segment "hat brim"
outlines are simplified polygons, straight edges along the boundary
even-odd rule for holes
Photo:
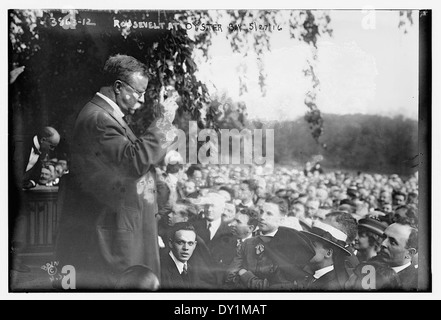
[[[311,238],[317,240],[323,241],[329,244],[338,249],[343,253],[348,256],[352,255],[351,254],[350,251],[349,251],[343,247],[323,237],[311,232],[307,231],[300,231],[311,239]]]
[[[380,236],[383,236],[384,233],[385,232],[380,229],[370,225],[364,224],[359,224],[358,228],[359,227],[361,227],[370,231]]]

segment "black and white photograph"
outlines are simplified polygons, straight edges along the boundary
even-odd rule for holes
[[[421,294],[432,292],[432,232],[431,162],[432,86],[432,10],[428,7],[377,7],[367,4],[350,8],[218,8],[160,8],[137,4],[131,8],[98,9],[70,6],[7,8],[7,109],[4,126],[7,131],[7,216],[8,252],[2,258],[7,265],[7,291],[12,296],[24,293],[140,293],[165,299],[172,294],[261,294],[276,293],[284,299],[322,293],[375,295],[379,293]]]

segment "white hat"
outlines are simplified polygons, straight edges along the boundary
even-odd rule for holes
[[[174,150],[172,150],[168,152],[165,157],[164,160],[165,165],[172,164],[182,164],[184,163],[183,158],[180,153]]]

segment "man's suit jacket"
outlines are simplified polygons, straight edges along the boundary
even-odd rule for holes
[[[261,235],[245,240],[237,250],[237,254],[227,270],[226,282],[227,286],[239,289],[264,290],[268,289],[289,290],[296,289],[295,284],[297,280],[303,280],[307,274],[303,268],[310,260],[314,256],[315,252],[309,240],[304,237],[302,233],[296,230],[284,227],[280,227],[274,237],[267,237]],[[248,271],[240,276],[238,275],[239,269],[244,269]]]
[[[26,171],[26,168],[28,164],[32,148],[36,148],[34,144],[34,136],[18,136],[14,138],[14,142],[12,146],[13,150],[12,154],[14,155],[12,160],[14,167],[14,175],[15,183],[17,187],[22,188],[23,182],[27,181],[32,180],[36,183],[38,183],[40,177],[42,166],[42,161],[47,155],[47,153],[41,153],[36,163],[30,170]]]
[[[218,279],[218,285],[220,286],[223,282],[226,271],[236,254],[237,237],[233,235],[230,228],[226,222],[222,222],[212,239],[210,241],[208,231],[206,227],[207,223],[205,219],[194,221],[194,226],[197,233],[204,241],[209,250],[215,266]]]
[[[318,279],[310,283],[306,288],[307,290],[320,292],[321,291],[341,291],[344,289],[338,280],[337,275],[335,270],[332,270],[324,275]]]
[[[417,268],[412,264],[406,268],[398,273],[398,276],[400,280],[401,288],[402,290],[407,291],[416,291],[418,287],[418,268]]]
[[[176,265],[173,260],[170,256],[168,250],[164,250],[160,255],[161,267],[161,289],[170,290],[187,290],[194,289],[197,285],[197,276],[194,269],[189,262],[187,263],[188,277],[187,279],[181,274],[179,272]]]
[[[164,159],[167,147],[165,133],[160,131],[154,122],[144,135],[137,138],[127,124],[104,99],[96,95],[80,112],[75,123],[73,135],[70,174],[66,176],[65,188],[59,192],[63,205],[60,211],[59,231],[56,246],[56,257],[62,265],[71,264],[77,268],[77,288],[91,289],[102,288],[113,288],[120,273],[130,266],[137,265],[146,265],[159,277],[159,252],[157,230],[157,223],[155,217],[157,210],[155,182],[156,178],[154,166]]]

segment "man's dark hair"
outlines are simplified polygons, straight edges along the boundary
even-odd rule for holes
[[[247,179],[247,180],[240,181],[240,184],[247,184],[250,191],[255,192],[256,188],[256,185],[254,181],[252,180]]]
[[[166,168],[166,172],[169,173],[173,174],[179,172],[183,167],[183,165],[178,163],[174,164],[167,164]]]
[[[238,213],[248,216],[248,221],[247,225],[251,225],[255,227],[253,228],[256,228],[258,224],[257,212],[252,209],[248,208],[241,208]]]
[[[392,198],[395,199],[395,197],[399,195],[403,196],[405,201],[407,200],[407,193],[404,192],[399,190],[395,191],[395,189],[392,194]]]
[[[180,213],[186,215],[189,219],[190,220],[197,216],[197,211],[195,207],[189,200],[185,199],[178,199],[175,204],[180,206],[184,208],[183,209]]]
[[[399,220],[412,226],[413,227],[418,227],[418,210],[415,206],[406,204],[398,207],[395,209],[395,213],[399,210],[404,210],[405,212],[405,217],[403,217],[395,218],[395,214],[392,220],[396,222],[397,221]]]
[[[173,240],[175,236],[176,233],[181,230],[185,230],[192,231],[196,234],[195,228],[194,227],[192,223],[188,222],[178,222],[180,223],[176,223],[172,228],[170,233],[169,234],[170,239]]]
[[[357,235],[358,231],[358,224],[355,218],[349,213],[342,211],[334,211],[327,214],[326,217],[334,217],[336,222],[340,227],[337,227],[338,229],[347,234],[347,239],[346,241],[348,244],[354,241]]]
[[[131,56],[116,54],[116,55],[109,57],[104,66],[103,73],[103,80],[105,85],[112,85],[117,80],[121,80],[129,83],[133,80],[131,78],[133,74],[138,72],[145,77],[148,77],[149,75],[147,66],[138,60]]]
[[[287,216],[288,212],[288,205],[286,200],[282,198],[274,196],[269,198],[264,202],[271,203],[278,205],[279,209],[281,215],[286,216]]]
[[[197,171],[201,171],[202,173],[202,169],[198,166],[192,165],[187,169],[186,173],[190,178],[193,177],[194,172]]]

